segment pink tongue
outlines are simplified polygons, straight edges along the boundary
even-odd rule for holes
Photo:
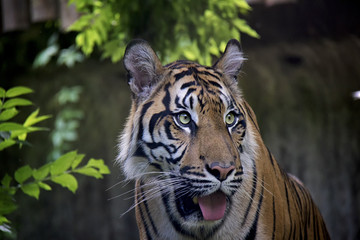
[[[212,221],[221,219],[224,215],[226,207],[226,197],[224,193],[219,191],[212,194],[198,198],[200,209],[201,209],[204,220]]]

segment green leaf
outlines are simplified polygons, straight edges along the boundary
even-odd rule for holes
[[[29,183],[31,184],[26,184],[21,186],[21,190],[26,194],[37,199],[39,198],[40,190],[39,185],[36,183]]]
[[[111,57],[112,62],[116,62],[120,60],[123,56],[125,51],[126,46],[123,40],[116,39],[116,40],[109,41],[105,43],[104,42],[103,48],[104,48],[103,52],[102,57],[103,58]]]
[[[13,98],[8,100],[3,104],[3,108],[5,108],[5,109],[14,107],[19,106],[27,106],[32,105],[32,102],[26,99],[20,98]]]
[[[18,87],[14,87],[6,91],[6,95],[4,95],[8,98],[10,98],[26,94],[32,93],[33,91],[33,90],[27,87],[21,86],[16,86]],[[1,92],[0,94],[1,96]]]
[[[13,196],[12,196],[7,192],[4,190],[0,188],[0,215],[3,215],[8,214],[16,210],[17,208],[16,204],[14,202]]]
[[[11,184],[12,177],[7,174],[3,177],[3,178],[1,182],[1,183],[5,188],[9,188],[10,186],[10,182]]]
[[[81,31],[86,27],[89,25],[93,18],[93,16],[91,15],[83,15],[70,26],[68,27],[67,31]]]
[[[15,107],[13,108],[7,109],[0,113],[0,121],[6,121],[12,118],[18,114],[19,112]]]
[[[260,38],[260,35],[246,23],[246,21],[242,19],[235,19],[233,22],[233,23],[237,29],[244,33],[245,33],[252,37],[256,38]]]
[[[83,159],[85,155],[83,154],[78,154],[75,158],[71,166],[72,168],[73,169],[74,169],[80,164]]]
[[[61,174],[68,170],[72,164],[77,154],[76,150],[71,152],[69,152],[63,155],[52,163],[50,170],[51,175],[53,176]]]
[[[49,185],[43,182],[38,182],[36,183],[40,186],[39,187],[47,191],[51,191],[52,189]]]
[[[58,65],[63,65],[63,64],[70,68],[74,66],[76,62],[82,62],[84,59],[84,55],[79,52],[75,49],[74,45],[73,45],[67,49],[63,49],[60,53],[57,62]]]
[[[32,173],[32,174],[34,178],[34,179],[38,180],[42,180],[46,178],[50,171],[51,163],[47,163],[49,164],[46,164],[42,166],[38,169],[34,169]]]
[[[52,58],[53,57],[58,53],[59,49],[59,48],[58,44],[54,44],[49,46],[48,47],[40,52],[36,57],[33,63],[33,67],[36,68],[44,66],[49,63]]]
[[[2,88],[0,86],[0,98],[1,98],[5,97],[6,93],[6,91]]]
[[[14,175],[16,181],[21,184],[22,183],[32,176],[32,170],[30,166],[29,165],[25,165],[17,170],[16,171]]]
[[[26,138],[26,135],[23,134],[25,134],[37,131],[45,131],[49,130],[48,128],[38,127],[27,127],[21,130],[15,130],[11,132],[11,138],[15,138],[18,137],[20,141],[21,139],[23,142]]]
[[[0,225],[3,225],[5,223],[10,223],[10,222],[6,217],[2,216],[0,216]],[[1,229],[0,231],[2,231]]]
[[[236,5],[240,8],[247,10],[251,10],[252,9],[245,0],[236,0],[238,1],[234,1]]]
[[[0,126],[0,131],[7,131],[22,130],[26,131],[27,129],[27,128],[20,124],[12,122],[4,122],[6,123],[1,123]]]
[[[97,178],[97,179],[102,178],[103,178],[102,174],[97,170],[95,168],[89,167],[85,167],[83,168],[82,168],[74,170],[74,172],[85,175]]]
[[[0,151],[2,151],[2,150],[11,146],[17,143],[16,142],[16,141],[12,139],[5,139],[4,141],[0,142]]]
[[[62,174],[64,175],[55,176],[51,178],[52,181],[56,183],[61,185],[62,186],[67,188],[74,193],[77,189],[78,188],[78,184],[76,179],[73,175],[69,174]]]
[[[39,109],[36,110],[29,115],[25,121],[24,124],[25,127],[31,126],[41,121],[43,121],[47,119],[51,118],[51,115],[46,115],[38,117],[37,117],[39,113]]]
[[[76,41],[77,46],[81,47],[83,50],[83,48],[85,44],[85,34],[83,33],[79,33],[76,37],[75,41]]]
[[[110,172],[109,168],[105,165],[103,160],[101,159],[90,159],[88,163],[87,163],[85,167],[94,167],[98,169],[101,174],[110,174]]]

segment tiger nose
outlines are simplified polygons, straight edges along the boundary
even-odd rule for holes
[[[223,181],[230,175],[235,168],[234,163],[235,162],[230,162],[230,164],[223,164],[218,162],[214,162],[209,165],[206,166],[208,172],[217,178],[218,180]]]

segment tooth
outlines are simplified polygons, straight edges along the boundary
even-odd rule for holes
[[[196,196],[192,199],[194,204],[198,204],[198,197]]]

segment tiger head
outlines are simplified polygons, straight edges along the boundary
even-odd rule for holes
[[[257,126],[254,120],[250,121],[247,116],[248,108],[237,85],[237,77],[244,59],[238,40],[230,40],[221,58],[211,68],[188,61],[176,61],[163,67],[155,53],[145,41],[135,40],[127,47],[124,58],[124,64],[128,74],[128,79],[132,94],[132,106],[130,115],[120,140],[118,161],[121,165],[127,178],[137,180],[139,187],[143,186],[145,190],[136,192],[140,196],[137,202],[148,201],[158,201],[159,214],[163,212],[161,216],[171,222],[177,231],[187,232],[189,236],[196,235],[196,231],[213,232],[223,224],[229,215],[236,215],[232,210],[237,203],[233,200],[236,196],[237,201],[249,200],[253,179],[254,161],[257,143],[254,131]]]

